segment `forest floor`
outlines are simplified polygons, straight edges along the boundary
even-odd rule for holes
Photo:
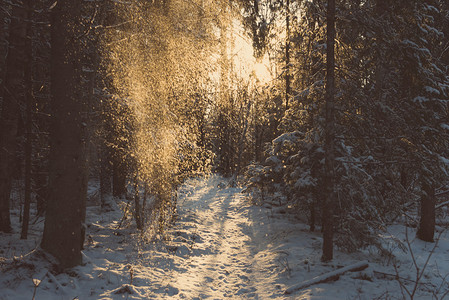
[[[403,299],[400,283],[411,292],[414,288],[416,279],[416,264],[423,273],[417,285],[415,299],[440,299],[449,289],[446,277],[449,273],[449,235],[442,233],[425,269],[423,267],[435,244],[422,242],[414,238],[414,229],[409,229],[409,243],[413,253],[401,250],[392,240],[399,239],[407,246],[404,226],[399,224],[388,228],[389,235],[385,237],[385,246],[394,253],[395,258],[380,254],[373,248],[350,254],[336,251],[334,260],[330,263],[320,263],[321,236],[319,232],[309,232],[308,227],[286,212],[286,208],[270,202],[259,206],[252,205],[240,188],[230,187],[225,179],[215,175],[207,178],[191,179],[180,189],[178,199],[178,218],[172,227],[162,236],[150,243],[144,241],[130,221],[117,230],[122,214],[118,204],[110,212],[101,212],[99,206],[88,206],[86,248],[83,252],[84,263],[66,273],[59,274],[55,272],[50,259],[34,249],[38,246],[43,224],[42,218],[31,227],[29,240],[19,240],[18,210],[13,210],[12,218],[16,226],[13,234],[0,234],[0,300],[32,299],[34,290],[33,279],[41,280],[35,295],[35,300],[70,299]],[[286,295],[285,291],[296,284],[361,261],[368,261],[369,267],[361,271],[348,272],[329,282],[315,284]]]

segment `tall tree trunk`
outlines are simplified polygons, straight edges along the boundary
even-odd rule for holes
[[[37,210],[36,215],[39,216],[43,216],[46,209],[46,207],[48,196],[48,190],[47,173],[42,171],[43,167],[44,168],[41,164],[38,169],[39,169],[39,172],[36,172],[34,178],[35,185],[36,187],[35,191],[36,197],[36,202]]]
[[[263,131],[264,127],[262,125],[258,124],[255,125],[254,134],[254,141],[255,139],[254,146],[254,151],[255,153],[254,158],[256,162],[261,162],[262,158],[263,144],[263,137],[264,133]]]
[[[309,221],[310,231],[313,232],[315,231],[316,217],[316,203],[317,202],[313,201],[308,205],[309,207],[310,217]]]
[[[146,207],[148,196],[148,185],[146,184],[145,183],[144,188],[143,199],[141,212],[142,218],[142,224],[146,224]]]
[[[31,193],[32,192],[31,185],[31,180],[32,176],[31,171],[32,147],[32,107],[34,102],[32,80],[32,62],[33,58],[32,41],[32,22],[33,0],[27,0],[28,17],[27,28],[26,47],[27,66],[25,70],[25,79],[26,109],[25,132],[26,136],[25,147],[25,173],[24,177],[25,183],[25,197],[23,215],[23,219],[21,235],[21,239],[27,239],[28,230],[30,213]]]
[[[8,28],[9,21],[10,7],[5,1],[0,9],[0,91],[3,91],[3,86],[5,75],[5,59],[8,52],[8,41],[7,43],[8,35]],[[4,93],[0,92],[0,109],[1,111],[1,106],[3,94]]]
[[[81,18],[81,8],[84,2],[80,0],[60,0],[52,10],[51,21],[51,56],[52,62],[51,66],[52,124],[50,130],[50,154],[49,195],[42,242],[41,247],[57,258],[61,269],[76,266],[82,262],[81,251],[83,238],[83,219],[85,215],[86,187],[86,142],[85,137],[86,131],[81,112],[83,108],[83,101],[81,96],[79,63],[81,47],[79,42]]]
[[[121,159],[117,157],[117,153],[114,158],[113,165],[113,178],[112,182],[113,188],[113,196],[118,197],[122,197],[126,195],[126,172],[125,162],[119,160]]]
[[[134,179],[134,195],[135,209],[134,214],[136,222],[137,229],[142,230],[143,228],[142,215],[142,211],[140,202],[139,183],[138,176],[136,175]]]
[[[334,150],[335,128],[334,93],[335,88],[334,67],[335,22],[335,0],[328,0],[327,11],[327,39],[326,72],[326,82],[325,125],[325,168],[324,183],[325,193],[323,201],[323,218],[322,222],[323,226],[323,248],[322,261],[329,261],[333,259],[333,247],[334,217],[335,193],[334,183],[335,179],[334,170]]]
[[[20,5],[13,5],[9,38],[9,48],[6,60],[6,66],[5,81],[3,87],[3,95],[2,108],[0,118],[0,231],[7,232],[11,232],[10,209],[10,196],[12,183],[11,180],[14,169],[18,130],[19,112],[19,103],[24,101],[24,90],[23,83],[25,68],[26,19],[27,17],[27,12],[26,8]]]
[[[435,190],[432,183],[430,182],[428,178],[424,177],[422,180],[422,194],[420,200],[420,220],[419,227],[417,233],[417,237],[422,240],[428,242],[434,242],[435,224],[435,206],[436,202],[435,195]]]
[[[291,93],[291,86],[290,65],[290,0],[286,0],[286,43],[285,48],[286,62],[286,66],[285,89],[286,87],[285,94],[285,109],[288,110],[289,108],[289,100]]]
[[[382,37],[383,33],[383,28],[379,26],[375,33],[376,35],[377,46],[374,50],[377,57],[376,61],[375,72],[375,96],[378,101],[383,101],[383,96],[386,77],[385,54],[383,42],[384,38]],[[376,0],[374,9],[375,15],[378,20],[381,20],[383,15],[388,7],[387,6],[386,0]]]
[[[100,192],[101,208],[105,208],[107,204],[106,202],[106,198],[111,195],[111,166],[109,149],[107,147],[105,140],[101,140],[99,148],[100,164]]]

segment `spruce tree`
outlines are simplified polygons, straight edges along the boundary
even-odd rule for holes
[[[79,43],[82,35],[82,1],[64,0],[66,1],[58,1],[52,9],[51,26],[51,67],[52,121],[50,129],[50,154],[49,195],[46,213],[44,229],[41,247],[57,258],[62,269],[78,265],[82,262],[81,251],[84,239],[83,221],[85,214],[85,207],[87,187],[86,182],[86,124],[82,114],[84,105],[80,85],[80,67],[79,63],[81,47]]]

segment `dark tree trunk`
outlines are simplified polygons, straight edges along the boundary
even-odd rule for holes
[[[434,242],[435,224],[435,206],[436,202],[435,195],[435,190],[430,182],[424,177],[422,185],[422,193],[420,201],[420,219],[419,228],[417,232],[417,237],[422,240],[428,242]]]
[[[377,57],[376,61],[375,78],[375,91],[378,102],[383,100],[383,93],[385,85],[386,66],[385,65],[385,55],[384,46],[381,42],[384,40],[383,33],[384,28],[378,27],[375,33],[376,35],[377,46],[374,50]],[[376,18],[381,20],[382,16],[386,11],[388,7],[386,0],[376,0],[374,9]]]
[[[114,144],[113,133],[114,131],[111,119],[104,105],[102,100],[101,105],[99,109],[104,117],[103,122],[101,128],[101,135],[99,148],[100,170],[100,193],[101,207],[104,208],[108,205],[106,202],[106,198],[113,195],[112,176],[113,178],[113,151],[107,144]]]
[[[27,60],[27,66],[25,70],[25,81],[26,105],[25,136],[26,134],[25,149],[25,174],[24,178],[25,182],[25,191],[22,229],[21,234],[21,239],[27,239],[30,213],[31,193],[32,192],[31,185],[32,174],[31,173],[32,145],[32,109],[34,102],[32,87],[32,62],[33,58],[32,43],[32,22],[33,0],[28,0],[26,4],[28,10],[28,14],[26,46],[25,45]]]
[[[111,195],[111,168],[110,153],[103,139],[99,147],[100,165],[100,193],[101,207],[104,208],[106,207],[106,198]]]
[[[5,58],[8,51],[8,44],[7,40],[8,36],[8,28],[9,20],[10,6],[3,2],[0,11],[0,91],[4,91],[3,90],[3,86],[5,75]],[[0,109],[1,111],[1,106],[3,94],[0,92]]]
[[[146,207],[148,196],[148,186],[146,185],[145,184],[143,196],[142,209],[141,216],[142,214],[142,223],[145,224],[146,224]]]
[[[137,177],[137,175],[134,181],[134,195],[135,209],[134,214],[136,222],[137,229],[142,230],[143,228],[142,215],[142,211],[140,201],[139,189],[139,185]]]
[[[122,197],[126,195],[126,172],[125,163],[121,161],[117,158],[115,158],[113,164],[113,196],[118,197]]]
[[[255,137],[254,136],[255,141],[254,145],[255,159],[256,162],[261,162],[262,158],[263,146],[263,128],[265,128],[261,125],[257,124],[255,127],[254,133]]]
[[[313,201],[309,204],[310,218],[309,223],[310,227],[310,231],[313,232],[315,231],[316,218],[316,214],[315,201]]]
[[[36,198],[37,212],[37,216],[43,216],[46,209],[46,205],[48,196],[48,190],[47,175],[49,175],[45,172],[40,171],[35,174],[35,179],[34,177],[35,182],[36,190],[35,188]],[[45,168],[42,166],[40,166],[40,170],[41,169]]]
[[[19,114],[19,103],[24,101],[24,88],[23,84],[25,68],[26,19],[27,17],[27,12],[26,8],[20,5],[14,5],[12,11],[12,15],[10,27],[8,55],[6,59],[6,66],[5,81],[3,87],[3,95],[2,108],[0,118],[0,231],[7,232],[11,232],[10,209],[10,196],[12,183],[11,179],[14,172],[15,158],[17,141]]]
[[[285,89],[286,87],[285,94],[285,109],[288,110],[289,108],[289,100],[291,93],[291,86],[290,65],[290,0],[286,0],[286,44],[285,48],[286,62],[286,68],[285,73],[286,71],[285,85],[286,83]]]
[[[407,181],[408,183],[407,177],[408,173],[407,175],[407,169],[405,165],[403,165],[402,167],[401,165],[400,176],[400,180],[401,184],[404,189],[407,189]]]
[[[50,138],[49,195],[42,242],[41,247],[57,258],[62,269],[76,266],[82,262],[81,251],[83,238],[83,219],[85,215],[87,161],[86,156],[86,131],[81,112],[83,108],[82,93],[80,87],[80,77],[79,62],[81,49],[78,38],[81,32],[81,8],[84,3],[80,0],[65,0],[57,2],[51,13],[51,60],[52,125],[50,129]]]
[[[334,218],[335,192],[334,183],[335,179],[334,172],[334,150],[335,128],[334,93],[335,88],[334,67],[334,54],[335,32],[335,0],[328,0],[327,13],[327,34],[326,77],[326,84],[325,123],[325,163],[324,188],[325,192],[323,202],[322,222],[323,226],[323,248],[322,261],[329,261],[333,259],[333,244]]]

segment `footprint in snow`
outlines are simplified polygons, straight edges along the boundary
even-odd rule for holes
[[[173,296],[178,294],[179,293],[179,289],[170,285],[165,288],[165,293],[169,295],[169,296]]]
[[[249,277],[244,275],[238,275],[240,279],[241,278],[242,280],[249,281],[250,281]]]
[[[236,294],[236,295],[240,295],[245,294],[253,293],[257,290],[253,287],[251,288],[241,288]]]

